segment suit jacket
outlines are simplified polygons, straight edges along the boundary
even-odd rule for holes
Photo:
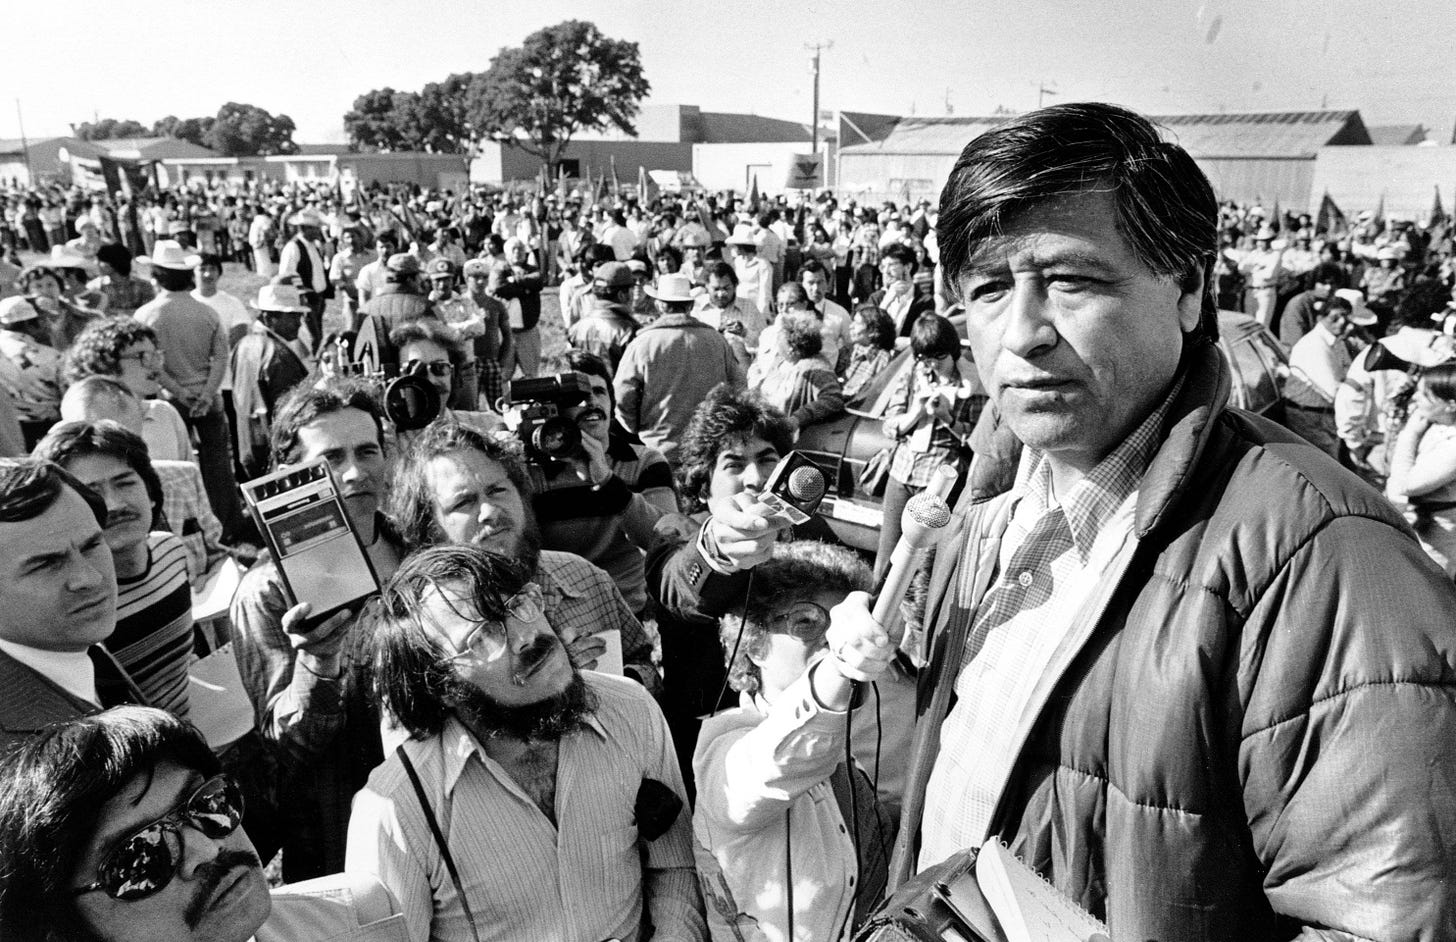
[[[0,651],[0,756],[8,752],[50,724],[82,717],[99,711],[96,705],[76,697],[40,673]],[[99,660],[96,679],[98,692],[107,706],[122,703],[147,704],[145,698],[119,663],[98,646]]]

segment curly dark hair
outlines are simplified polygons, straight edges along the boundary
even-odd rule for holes
[[[129,347],[143,341],[149,341],[158,346],[158,338],[153,329],[128,316],[124,317],[104,317],[89,324],[76,338],[67,352],[63,370],[63,382],[67,387],[89,375],[116,376],[122,375],[121,354]]]
[[[771,444],[783,455],[793,448],[793,430],[782,412],[767,403],[756,393],[736,389],[725,383],[715,387],[694,414],[684,434],[681,445],[680,490],[688,514],[706,509],[707,494],[718,456],[725,446],[732,440],[756,436]]]
[[[806,540],[774,545],[771,558],[754,569],[741,617],[737,612],[720,618],[719,637],[728,670],[729,685],[735,690],[752,694],[758,692],[761,682],[760,670],[751,657],[761,658],[767,654],[769,631],[766,626],[772,613],[794,602],[803,601],[822,591],[846,594],[853,591],[870,591],[874,577],[868,565],[853,551],[841,546]]]
[[[781,316],[778,321],[780,332],[790,356],[795,361],[817,357],[823,349],[823,338],[819,321],[814,315],[805,312],[791,311]]]

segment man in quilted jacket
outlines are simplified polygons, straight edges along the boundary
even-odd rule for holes
[[[931,568],[924,619],[931,643],[897,861],[900,877],[997,838],[1122,939],[1456,939],[1456,593],[1385,499],[1324,454],[1273,423],[1226,406],[1231,374],[1216,346],[1216,313],[1208,288],[1216,250],[1217,200],[1192,158],[1141,117],[1110,105],[1071,103],[1002,123],[966,146],[942,194],[939,234],[946,279],[964,305],[973,357],[1000,417],[1026,446],[1010,492],[961,502]]]

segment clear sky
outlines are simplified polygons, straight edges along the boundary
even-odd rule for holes
[[[65,134],[69,124],[100,117],[133,118],[147,124],[169,113],[184,117],[212,115],[225,100],[248,102],[294,118],[299,142],[343,141],[342,116],[357,95],[372,88],[417,89],[452,72],[484,71],[494,53],[546,25],[575,17],[594,21],[607,35],[639,42],[653,102],[697,104],[706,110],[748,112],[807,121],[812,107],[808,42],[833,42],[824,53],[820,107],[899,114],[974,114],[1035,108],[1043,85],[1046,102],[1104,99],[1153,113],[1358,108],[1368,124],[1423,123],[1445,144],[1456,121],[1456,9],[1449,0],[922,0],[715,0],[597,0],[304,0],[14,0],[0,17],[10,41],[0,59],[0,136],[19,136],[14,98],[20,99],[28,136]]]

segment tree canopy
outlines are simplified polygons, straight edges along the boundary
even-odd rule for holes
[[[139,122],[129,119],[122,120],[107,118],[74,126],[73,133],[78,138],[89,141],[142,137],[150,136],[148,128]]]
[[[635,134],[634,119],[651,87],[642,71],[638,43],[605,37],[594,24],[573,19],[530,34],[520,47],[502,49],[471,88],[468,110],[474,125],[484,134],[506,145],[521,147],[554,166],[575,134],[585,130],[604,131],[614,126],[626,134]]]
[[[605,37],[593,23],[572,20],[535,32],[519,47],[501,49],[485,72],[453,74],[416,92],[381,88],[360,94],[344,117],[345,128],[354,147],[391,151],[416,150],[439,153],[467,153],[476,142],[486,138],[526,150],[554,165],[577,132],[615,127],[628,134],[635,133],[634,119],[651,87],[643,75],[638,44]]]
[[[134,120],[103,119],[74,126],[73,134],[84,140],[106,140],[143,137],[170,137],[184,140],[216,150],[226,156],[267,156],[297,152],[297,146],[291,138],[296,128],[291,118],[284,114],[274,115],[256,105],[228,102],[219,109],[215,117],[180,118],[175,115],[169,115],[155,122],[150,128]]]

